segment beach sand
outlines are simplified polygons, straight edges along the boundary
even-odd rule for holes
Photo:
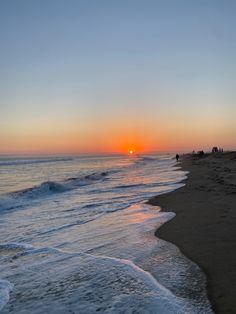
[[[215,313],[236,313],[236,152],[230,152],[226,153],[222,153],[206,155],[201,158],[188,155],[182,156],[180,163],[183,170],[189,171],[188,178],[185,182],[185,186],[171,193],[152,198],[149,202],[151,204],[161,206],[163,211],[171,211],[177,213],[176,217],[164,225],[156,231],[156,236],[173,243],[179,247],[183,254],[198,264],[207,275],[208,284],[207,289]]]

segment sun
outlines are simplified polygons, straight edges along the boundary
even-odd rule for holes
[[[134,153],[133,150],[129,150],[129,154],[132,155]]]

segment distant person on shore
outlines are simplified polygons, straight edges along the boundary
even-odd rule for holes
[[[179,159],[179,155],[177,154],[176,154],[176,159],[177,163]]]

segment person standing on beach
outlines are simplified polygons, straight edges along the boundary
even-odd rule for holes
[[[179,155],[177,154],[176,154],[176,159],[177,163],[179,159]]]

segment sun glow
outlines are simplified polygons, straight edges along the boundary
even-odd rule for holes
[[[129,150],[129,154],[132,155],[134,153],[133,150]]]

